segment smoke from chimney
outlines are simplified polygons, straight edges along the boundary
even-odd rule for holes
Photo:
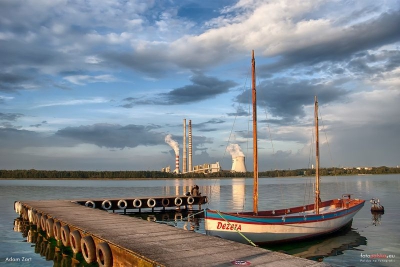
[[[240,157],[244,157],[244,153],[242,152],[241,147],[237,144],[229,144],[231,145],[227,146],[226,150],[229,152],[232,157],[233,158]]]
[[[168,145],[172,146],[171,147],[174,151],[176,156],[179,156],[179,145],[176,141],[172,139],[172,135],[170,134],[169,134],[165,137],[165,141]]]

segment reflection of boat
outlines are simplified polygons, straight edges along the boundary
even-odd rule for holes
[[[362,236],[357,232],[348,228],[346,231],[342,231],[339,233],[335,233],[335,236],[331,236],[323,238],[320,238],[304,244],[300,243],[296,244],[298,247],[291,250],[286,250],[289,254],[300,257],[314,260],[318,260],[328,256],[335,256],[343,254],[343,251],[353,249],[361,245],[366,245],[367,241],[366,237]]]
[[[266,243],[284,242],[295,240],[304,239],[334,232],[351,223],[354,216],[363,206],[366,201],[358,199],[352,199],[350,194],[343,195],[341,199],[335,199],[321,202],[319,186],[320,179],[319,174],[319,154],[318,123],[318,102],[315,96],[315,123],[316,145],[316,164],[315,203],[303,206],[299,205],[289,209],[258,211],[258,160],[257,137],[257,117],[255,70],[254,50],[252,53],[252,70],[253,128],[253,158],[254,156],[253,208],[253,212],[223,212],[207,209],[205,212],[205,228],[208,235],[216,236],[240,242],[261,244]]]

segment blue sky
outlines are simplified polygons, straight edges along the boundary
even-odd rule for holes
[[[224,169],[231,169],[231,158],[225,147],[231,143],[240,144],[251,170],[251,127],[249,113],[250,60],[251,50],[255,49],[257,72],[260,170],[305,168],[309,167],[314,95],[318,95],[322,121],[321,146],[322,166],[395,166],[399,164],[400,98],[400,6],[398,1],[340,0],[299,1],[279,0],[273,1],[251,0],[227,1],[150,1],[8,0],[0,0],[0,169],[113,170],[158,170],[168,165],[175,166],[174,152],[164,141],[168,133],[179,143],[182,151],[183,119],[193,120],[194,165],[219,161]]]

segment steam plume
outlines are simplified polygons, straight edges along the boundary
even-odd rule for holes
[[[179,146],[178,142],[177,142],[172,139],[172,135],[170,134],[168,134],[165,138],[165,142],[171,146],[175,152],[175,155],[178,156],[179,156]]]
[[[232,157],[233,158],[237,158],[235,157],[243,156],[244,158],[244,154],[241,149],[239,145],[237,144],[232,144],[228,145],[226,149],[230,154]]]

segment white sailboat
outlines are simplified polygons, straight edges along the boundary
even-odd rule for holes
[[[334,232],[351,224],[354,216],[364,205],[365,200],[351,198],[351,194],[344,194],[341,198],[323,201],[320,200],[319,178],[319,152],[318,119],[318,104],[317,97],[315,97],[316,159],[316,167],[315,200],[312,204],[277,210],[258,210],[258,166],[257,131],[255,65],[254,51],[252,51],[252,82],[253,116],[253,142],[254,172],[253,211],[243,212],[224,212],[216,210],[207,209],[205,212],[205,228],[208,235],[215,236],[244,243],[266,244],[305,239]]]

